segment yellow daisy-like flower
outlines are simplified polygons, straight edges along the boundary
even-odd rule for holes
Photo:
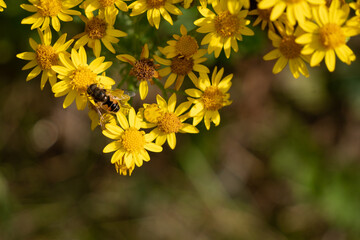
[[[278,28],[281,36],[277,35],[274,31],[269,30],[269,37],[272,41],[273,46],[277,49],[271,51],[262,58],[265,60],[269,60],[278,59],[275,64],[273,68],[273,73],[276,74],[282,71],[289,62],[289,67],[292,74],[293,74],[294,78],[298,78],[300,75],[300,73],[307,77],[309,76],[309,74],[304,60],[308,62],[309,58],[300,53],[303,47],[304,46],[295,42],[295,39],[303,33],[300,27],[297,27],[295,31],[291,27],[286,27],[286,29],[282,28]]]
[[[123,37],[128,35],[126,33],[113,28],[118,11],[116,8],[108,8],[105,10],[99,10],[98,15],[94,16],[92,12],[87,12],[86,16],[79,16],[86,24],[84,32],[77,35],[73,38],[80,38],[74,43],[74,48],[77,49],[81,46],[83,46],[86,44],[93,49],[93,52],[96,57],[99,57],[101,52],[101,41],[104,45],[110,52],[115,53],[115,48],[111,45],[119,42],[118,37]]]
[[[136,0],[127,7],[132,10],[130,16],[136,16],[141,14],[147,11],[147,17],[148,21],[151,26],[155,26],[158,30],[160,23],[160,16],[161,16],[168,22],[173,26],[173,22],[171,17],[169,13],[176,15],[182,15],[182,13],[179,8],[173,5],[175,4],[182,1],[183,0]]]
[[[188,110],[191,105],[190,101],[182,103],[175,109],[176,105],[176,94],[174,93],[169,99],[168,103],[159,95],[157,95],[157,104],[160,109],[162,114],[157,120],[153,122],[153,125],[146,125],[150,127],[155,126],[157,127],[149,133],[151,139],[156,139],[155,143],[159,145],[163,145],[167,140],[167,142],[171,149],[174,149],[176,145],[176,133],[198,133],[199,131],[196,127],[190,124],[184,122],[188,117],[184,112]]]
[[[71,59],[60,53],[59,56],[62,66],[52,66],[52,69],[59,74],[58,79],[62,80],[53,85],[52,90],[55,94],[55,97],[60,97],[66,95],[63,105],[64,108],[69,107],[76,98],[77,110],[83,110],[87,104],[88,98],[86,93],[88,87],[92,84],[96,84],[101,87],[109,90],[115,82],[114,80],[103,75],[99,75],[111,66],[113,62],[104,62],[105,57],[100,57],[95,59],[89,64],[87,64],[87,55],[84,48],[80,47],[79,52],[72,48],[71,55]]]
[[[149,51],[148,46],[146,43],[143,48],[140,56],[140,60],[136,60],[133,56],[126,54],[121,54],[116,56],[118,59],[124,62],[130,63],[133,67],[130,72],[129,75],[135,76],[140,83],[139,87],[140,97],[142,100],[145,99],[148,93],[148,82],[149,80],[152,85],[153,83],[153,78],[158,79],[160,78],[159,74],[157,70],[160,66],[160,65],[154,63],[154,60],[149,58]]]
[[[334,71],[336,60],[335,53],[341,61],[349,65],[356,58],[353,52],[346,44],[348,38],[357,34],[356,29],[345,25],[344,24],[348,16],[349,11],[347,11],[349,5],[340,6],[340,2],[338,0],[334,0],[328,9],[324,4],[313,10],[313,18],[315,22],[307,22],[301,27],[307,32],[296,39],[296,43],[305,45],[301,52],[302,54],[307,55],[311,54],[310,65],[312,67],[318,65],[325,57],[325,64],[330,72]]]
[[[223,48],[226,56],[228,59],[230,56],[231,48],[236,52],[238,51],[238,47],[237,40],[242,41],[242,35],[246,35],[249,36],[254,35],[254,32],[246,26],[250,23],[250,20],[245,19],[248,13],[248,10],[240,10],[240,8],[233,9],[229,9],[227,4],[225,4],[226,0],[221,1],[214,1],[212,6],[215,11],[215,13],[205,7],[198,7],[199,12],[205,17],[199,19],[194,22],[195,26],[196,25],[200,27],[195,31],[202,33],[208,33],[202,40],[201,45],[208,44],[208,54],[214,52],[216,59],[220,53]]]
[[[5,8],[7,7],[6,2],[5,4],[4,0],[0,0],[0,11],[1,13],[4,9]]]
[[[120,0],[85,0],[81,6],[81,7],[85,9],[85,12],[91,12],[95,11],[99,9],[103,9],[114,8],[115,6],[122,11],[127,12],[128,10],[127,4],[124,1]],[[124,0],[126,1],[128,0]]]
[[[156,152],[161,152],[162,148],[160,145],[153,143],[149,134],[145,134],[145,132],[140,130],[141,124],[141,119],[136,115],[135,110],[131,108],[128,115],[128,119],[122,112],[115,113],[120,126],[113,124],[108,124],[104,127],[106,128],[102,133],[107,137],[115,140],[106,146],[103,150],[104,153],[115,152],[111,159],[111,163],[116,165],[115,166],[119,174],[126,175],[128,171],[130,176],[135,166],[141,167],[144,161],[149,161],[150,157],[147,151]]]
[[[273,21],[277,20],[286,10],[286,14],[289,24],[295,25],[297,20],[301,26],[308,17],[309,20],[312,16],[311,9],[317,5],[325,5],[327,1],[323,0],[298,0],[294,1],[284,0],[261,0],[258,5],[258,9],[268,9],[272,8],[270,16],[270,20]]]
[[[42,31],[49,27],[51,19],[51,25],[56,31],[60,31],[60,23],[59,18],[61,21],[68,22],[74,19],[69,15],[80,15],[82,14],[78,11],[70,9],[76,6],[82,2],[82,0],[27,0],[33,5],[27,4],[21,4],[20,7],[30,12],[34,12],[34,14],[28,17],[24,18],[21,22],[23,24],[32,24],[31,30],[42,27],[41,28]]]
[[[218,126],[220,122],[220,117],[219,110],[225,106],[230,105],[232,101],[229,100],[231,94],[227,93],[232,84],[231,81],[233,74],[231,74],[222,79],[221,79],[225,70],[223,68],[218,71],[216,66],[213,71],[211,80],[207,77],[201,77],[196,85],[197,89],[188,89],[184,91],[190,96],[189,101],[195,105],[189,110],[189,116],[193,118],[193,125],[195,126],[204,119],[205,126],[209,131],[211,122]]]
[[[55,71],[50,68],[55,65],[59,65],[59,53],[66,53],[67,48],[70,46],[73,40],[66,41],[67,34],[63,34],[55,43],[52,47],[51,43],[52,37],[51,31],[48,27],[44,32],[44,33],[38,29],[39,37],[40,35],[41,45],[31,38],[29,40],[30,45],[34,52],[25,52],[17,54],[16,56],[21,59],[31,61],[25,65],[22,70],[33,68],[31,72],[27,75],[26,82],[38,76],[42,71],[40,87],[42,91],[48,79],[52,87],[56,82],[56,75]]]
[[[199,49],[196,54],[190,57],[186,58],[178,55],[169,59],[164,59],[158,56],[154,55],[154,59],[159,63],[163,65],[169,66],[159,70],[159,73],[161,77],[169,76],[165,83],[164,88],[169,88],[176,80],[175,86],[175,90],[179,90],[184,80],[185,76],[188,76],[193,82],[197,82],[197,78],[193,71],[197,71],[200,74],[206,74],[210,72],[208,68],[205,65],[199,64],[207,60],[207,58],[202,58],[202,56],[206,54],[206,49]]]
[[[197,40],[193,37],[189,35],[187,35],[187,30],[183,24],[180,27],[180,31],[182,36],[175,34],[173,36],[175,40],[171,40],[167,41],[168,45],[169,46],[163,47],[161,52],[167,57],[165,58],[172,58],[176,56],[178,56],[188,58],[192,56],[198,52],[199,46]]]

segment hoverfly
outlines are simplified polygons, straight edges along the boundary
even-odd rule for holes
[[[104,113],[115,113],[119,111],[121,107],[123,107],[128,108],[127,101],[129,101],[131,97],[132,97],[136,94],[132,92],[124,92],[126,91],[120,89],[114,90],[109,90],[98,87],[97,84],[91,84],[87,89],[87,93],[92,99],[94,103],[92,104],[95,110],[96,110],[100,117],[100,122],[102,126],[102,120],[101,122]]]

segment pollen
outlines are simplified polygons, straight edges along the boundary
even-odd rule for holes
[[[97,74],[91,71],[89,67],[83,66],[74,71],[71,83],[74,88],[78,91],[86,92],[88,86],[94,83],[96,83],[96,80]]]
[[[164,113],[162,117],[159,119],[158,126],[161,131],[167,134],[172,133],[177,133],[182,126],[182,124],[178,117],[173,113]]]
[[[98,0],[102,8],[104,8],[110,6],[114,4],[115,0]]]
[[[154,123],[158,123],[158,122],[161,117],[163,113],[163,112],[159,107],[157,104],[149,104],[144,110],[144,118],[147,122]]]
[[[146,0],[147,5],[148,3],[148,8],[160,8],[164,6],[165,6],[166,0]]]
[[[175,47],[177,52],[181,55],[185,57],[189,57],[195,54],[197,51],[199,47],[197,42],[193,37],[188,35],[183,35],[185,36],[181,36],[180,38],[177,42]]]
[[[104,20],[97,17],[95,17],[93,18],[87,22],[85,29],[85,31],[89,36],[89,38],[94,39],[100,39],[104,37],[106,33],[107,25],[107,24]]]
[[[202,100],[204,104],[204,106],[206,110],[215,111],[221,109],[224,105],[224,94],[215,86],[210,86],[205,89],[205,90],[202,97]]]
[[[192,71],[193,69],[194,63],[192,58],[185,58],[178,55],[171,60],[171,71],[176,74],[181,75],[185,75]]]
[[[36,59],[38,63],[38,64],[42,70],[46,70],[51,69],[52,66],[57,64],[59,59],[58,56],[58,55],[55,51],[52,46],[38,45],[38,47],[36,50]]]
[[[134,128],[130,128],[126,130],[125,130],[121,138],[121,142],[124,148],[127,152],[132,152],[130,153],[136,152],[140,152],[143,148],[144,150],[145,141],[144,132],[142,131],[140,131]]]
[[[343,32],[340,26],[336,24],[332,23],[328,23],[320,28],[319,30],[320,40],[323,45],[326,49],[334,49],[346,43],[346,37]]]
[[[61,11],[62,7],[62,1],[60,0],[39,0],[39,4],[35,6],[38,8],[38,12],[44,17],[57,16],[60,11]]]
[[[158,77],[158,73],[156,70],[156,64],[154,64],[154,60],[153,59],[146,58],[136,61],[132,69],[129,74],[138,78],[136,79],[140,81],[147,80],[152,81],[152,78],[156,78]]]
[[[301,53],[302,47],[301,45],[296,43],[295,40],[295,36],[291,35],[292,36],[285,36],[283,37],[279,47],[279,49],[283,56],[288,59],[291,59],[299,57]]]
[[[240,25],[240,21],[239,19],[236,15],[232,15],[229,11],[225,11],[216,16],[214,21],[215,25],[215,29],[218,34],[224,37],[228,37],[233,36],[239,31]]]

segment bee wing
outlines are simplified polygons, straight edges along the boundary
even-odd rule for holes
[[[129,98],[132,97],[128,95],[123,91],[125,90],[117,89],[116,90],[112,90],[111,93],[111,94],[114,98],[115,99],[121,101],[125,101],[125,102],[131,99]]]

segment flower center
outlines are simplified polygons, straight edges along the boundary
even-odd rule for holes
[[[334,49],[340,46],[341,45],[345,44],[346,40],[346,38],[340,26],[334,23],[328,23],[319,29],[320,40],[324,47],[328,49]]]
[[[155,65],[153,59],[145,58],[144,59],[138,60],[135,63],[132,69],[129,74],[138,78],[136,79],[140,81],[147,80],[151,81],[153,77],[156,77],[156,73]]]
[[[177,133],[182,126],[182,124],[178,117],[173,113],[164,113],[160,119],[159,120],[158,126],[161,131],[167,134],[172,133]]]
[[[104,37],[106,33],[107,25],[106,21],[97,17],[95,17],[93,18],[87,22],[85,29],[85,31],[89,36],[89,38],[94,39],[100,39]]]
[[[183,35],[185,36],[181,36],[180,38],[177,42],[175,47],[177,52],[178,53],[183,56],[185,57],[189,57],[196,53],[199,47],[197,42],[193,37],[188,35]]]
[[[147,106],[144,110],[144,118],[147,122],[154,123],[158,123],[159,119],[162,115],[163,113],[162,111],[157,104],[154,103]]]
[[[165,6],[166,0],[146,0],[149,9],[152,8],[159,8]]]
[[[227,37],[235,35],[238,31],[240,27],[240,22],[239,18],[235,15],[232,15],[230,12],[226,11],[225,11],[216,16],[214,21],[215,25],[215,29],[218,34],[224,37]]]
[[[268,9],[256,9],[258,10],[258,14],[260,18],[266,21],[270,21],[270,16],[272,9],[272,8]]]
[[[127,152],[140,152],[143,148],[144,150],[145,141],[144,132],[142,131],[140,131],[134,128],[130,128],[126,130],[125,130],[121,137],[121,142],[123,146]]]
[[[89,67],[85,66],[81,66],[83,67],[80,67],[74,71],[71,83],[72,85],[77,91],[86,92],[88,87],[89,86],[94,83],[96,83],[96,80],[97,74],[91,71]]]
[[[210,86],[205,89],[205,90],[202,97],[202,100],[204,104],[204,106],[206,110],[215,111],[221,109],[224,105],[224,94],[215,86]]]
[[[302,46],[296,43],[295,40],[295,36],[291,35],[292,36],[284,36],[281,41],[279,48],[280,51],[285,58],[290,59],[296,58],[299,57],[302,49]]]
[[[59,59],[57,54],[53,48],[52,46],[39,45],[37,49],[36,50],[36,59],[39,65],[42,70],[46,70],[51,69],[51,68],[53,65],[57,65]]]
[[[192,71],[194,63],[192,58],[185,58],[178,55],[171,60],[171,71],[176,74],[181,75],[185,75]]]
[[[115,0],[98,0],[102,8],[104,8],[114,4]]]
[[[39,0],[39,5],[35,6],[38,8],[38,12],[44,17],[55,16],[57,16],[59,12],[60,12],[62,8],[62,4],[61,0]]]

